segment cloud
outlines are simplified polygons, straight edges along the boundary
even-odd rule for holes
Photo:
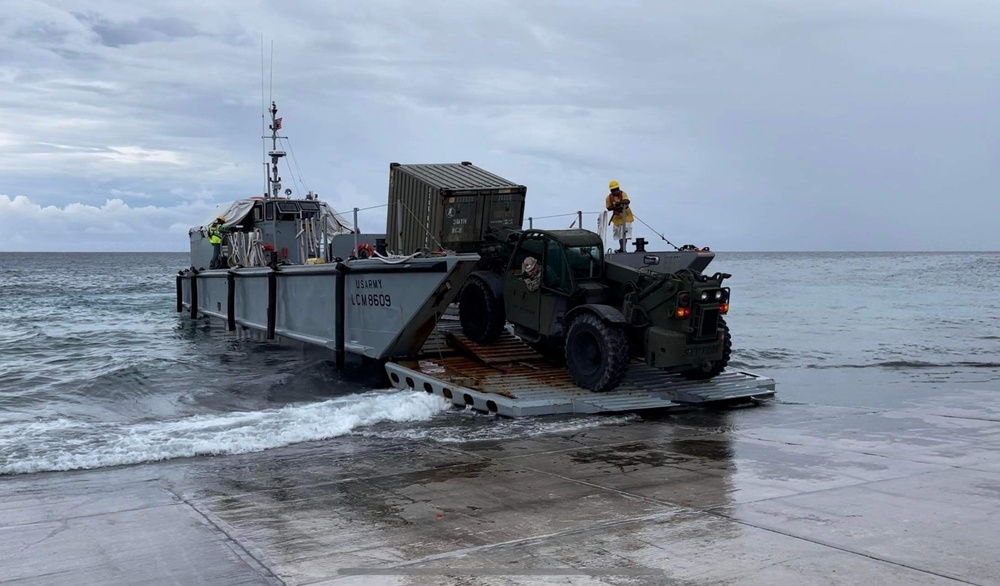
[[[153,197],[153,195],[147,193],[135,191],[115,189],[111,189],[111,194],[117,198],[144,199],[143,200],[149,199]]]
[[[112,22],[98,15],[89,15],[85,13],[77,15],[78,20],[86,24],[99,36],[101,44],[114,48],[135,44],[168,41],[195,37],[200,34],[196,28],[195,24],[177,17],[158,18],[154,17],[143,17],[127,22]]]
[[[657,242],[661,231],[672,241],[739,250],[996,249],[991,219],[1000,214],[1000,200],[990,192],[997,179],[1000,80],[990,73],[999,47],[1000,5],[972,0],[872,4],[859,0],[823,4],[794,1],[688,3],[623,0],[614,4],[515,0],[332,3],[290,3],[279,8],[257,2],[173,0],[150,4],[91,0],[83,11],[58,2],[28,0],[0,21],[6,47],[1,56],[0,190],[11,214],[19,193],[40,209],[70,210],[77,203],[88,207],[87,225],[67,221],[63,245],[78,249],[135,248],[118,228],[145,221],[154,226],[194,224],[203,211],[189,207],[263,192],[261,102],[276,99],[295,154],[281,170],[285,186],[318,192],[342,212],[385,203],[389,162],[456,162],[466,159],[529,188],[528,216],[600,209],[608,179],[619,179],[635,201],[639,234]],[[20,231],[0,234],[0,247],[22,247],[41,217],[18,207]],[[153,232],[163,250],[184,249],[183,233]],[[274,68],[261,71],[261,34],[274,41]],[[361,214],[366,232],[383,229],[378,210]],[[146,204],[117,211],[111,200]]]
[[[52,252],[78,250],[85,251],[178,251],[186,249],[188,229],[198,221],[190,219],[207,216],[216,206],[204,200],[168,207],[146,206],[132,207],[121,199],[108,199],[100,205],[75,203],[64,206],[43,206],[22,195],[12,197],[0,194],[0,249],[7,251],[41,251]]]

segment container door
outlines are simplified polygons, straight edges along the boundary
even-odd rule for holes
[[[520,191],[516,192],[501,192],[488,196],[488,201],[485,217],[483,221],[483,234],[491,231],[496,232],[504,228],[518,229],[522,227],[525,202],[525,192]]]
[[[480,239],[480,209],[482,197],[474,195],[465,195],[461,196],[446,196],[442,198],[443,211],[441,237],[441,245],[459,250],[463,249],[462,244],[478,243]]]

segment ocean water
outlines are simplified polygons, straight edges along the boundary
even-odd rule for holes
[[[4,254],[0,261],[0,475],[123,465],[194,456],[245,453],[340,436],[432,438],[443,443],[527,435],[628,423],[630,415],[505,420],[457,409],[440,399],[421,392],[405,392],[382,388],[379,378],[356,368],[338,374],[329,352],[292,343],[271,343],[228,333],[219,322],[193,321],[176,312],[173,275],[186,264],[186,254]],[[707,272],[731,272],[732,308],[728,319],[734,338],[733,365],[776,378],[779,402],[886,407],[929,399],[944,401],[955,392],[1000,392],[1000,310],[994,296],[1000,285],[1000,253],[720,253]]]

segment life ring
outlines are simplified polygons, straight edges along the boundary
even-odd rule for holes
[[[375,256],[376,252],[375,247],[369,243],[362,243],[357,246],[354,252],[354,257],[360,259],[365,259],[370,258]]]

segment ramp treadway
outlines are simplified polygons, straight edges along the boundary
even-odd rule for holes
[[[400,389],[413,388],[444,396],[456,404],[511,417],[577,413],[602,413],[646,410],[683,409],[691,406],[753,400],[775,395],[775,383],[772,379],[749,372],[728,370],[709,381],[692,381],[634,362],[622,384],[611,392],[597,393],[577,387],[563,366],[545,359],[512,334],[506,332],[495,344],[481,345],[466,339],[455,321],[445,319],[426,343],[422,358],[404,363],[387,363],[386,368],[393,386]]]

